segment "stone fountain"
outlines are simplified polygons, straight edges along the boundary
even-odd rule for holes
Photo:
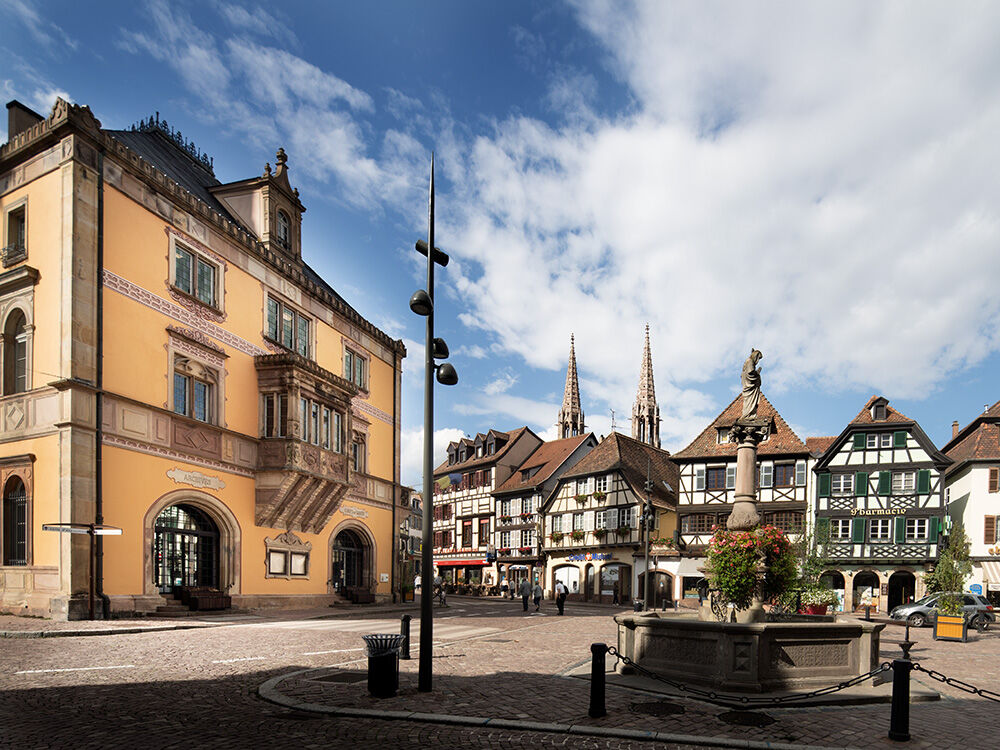
[[[790,621],[768,622],[761,599],[764,568],[760,567],[753,601],[749,609],[736,611],[736,622],[718,622],[707,605],[703,605],[697,619],[679,616],[661,617],[654,612],[618,616],[618,650],[640,666],[671,677],[723,689],[761,692],[806,689],[843,681],[868,672],[878,666],[880,633],[886,625],[854,620],[838,621],[836,617],[794,616]],[[761,523],[756,500],[757,447],[767,433],[768,421],[757,416],[761,379],[758,364],[763,355],[753,348],[743,367],[742,376],[743,411],[730,433],[730,440],[738,445],[734,504],[726,526],[731,531],[751,531]],[[618,668],[624,673],[630,669],[621,661]]]

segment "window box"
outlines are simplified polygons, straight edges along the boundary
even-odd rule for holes
[[[598,502],[603,502],[607,496],[605,492],[600,490],[596,490],[591,496]]]
[[[596,528],[593,532],[595,539],[602,540],[606,534],[608,530],[601,528]]]
[[[580,529],[574,529],[571,533],[571,538],[575,541],[582,541],[584,538],[584,532]]]
[[[561,542],[564,536],[562,532],[558,531],[554,531],[550,534],[550,538],[553,543],[557,543],[557,544]]]
[[[631,527],[627,526],[620,526],[615,529],[615,533],[620,537],[629,535],[632,531]]]
[[[584,494],[577,494],[574,498],[579,505],[583,505],[587,502],[588,496]]]

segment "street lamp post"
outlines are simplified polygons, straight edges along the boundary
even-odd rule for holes
[[[436,248],[434,242],[434,218],[435,204],[434,181],[434,160],[432,154],[429,189],[428,232],[427,242],[416,242],[416,250],[427,257],[427,279],[426,290],[419,290],[412,295],[409,305],[414,313],[426,317],[423,455],[423,517],[421,563],[421,604],[418,691],[429,692],[432,688],[433,612],[432,604],[433,578],[432,546],[433,464],[433,383],[435,376],[443,385],[455,385],[458,381],[457,373],[450,363],[435,365],[434,359],[446,359],[449,353],[445,340],[434,337],[434,264],[446,267],[449,261],[448,255]]]

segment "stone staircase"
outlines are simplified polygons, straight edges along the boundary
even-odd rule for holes
[[[171,594],[161,594],[164,603],[156,608],[156,612],[150,613],[149,617],[168,618],[176,618],[193,616],[200,613],[191,611],[189,607],[183,604],[180,599]]]

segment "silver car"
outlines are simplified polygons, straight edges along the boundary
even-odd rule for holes
[[[917,601],[895,607],[890,613],[890,618],[896,620],[906,620],[911,627],[921,627],[929,621],[933,622],[936,618],[938,601],[944,594],[940,592],[923,597]],[[970,627],[975,627],[980,630],[984,630],[995,621],[994,609],[983,596],[963,592],[961,596],[963,604],[963,609]]]

